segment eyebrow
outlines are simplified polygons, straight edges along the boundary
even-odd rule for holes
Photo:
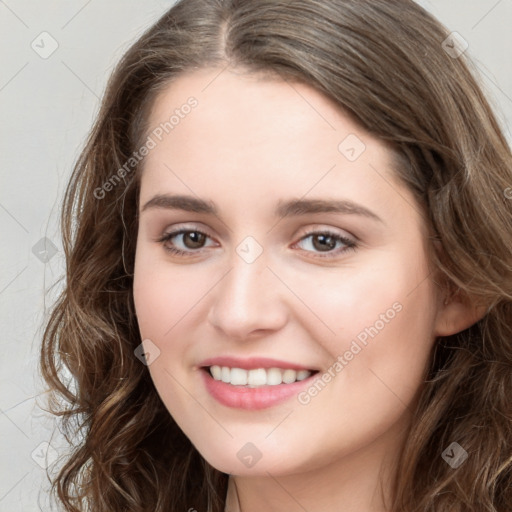
[[[275,211],[275,215],[280,218],[310,214],[323,213],[337,213],[363,216],[379,222],[385,223],[376,213],[363,206],[348,200],[304,199],[292,199],[285,201],[279,201]],[[218,209],[212,201],[207,201],[193,196],[183,195],[178,195],[158,194],[145,203],[140,212],[155,208],[184,210],[188,212],[218,215]]]

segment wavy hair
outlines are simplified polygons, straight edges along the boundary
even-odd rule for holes
[[[116,186],[105,186],[140,146],[147,129],[148,113],[157,95],[182,73],[200,68],[232,66],[252,72],[308,84],[325,94],[373,136],[388,143],[397,157],[397,174],[416,196],[440,250],[431,253],[442,284],[461,296],[479,301],[488,308],[482,319],[462,332],[436,340],[397,471],[393,491],[393,512],[507,512],[512,505],[512,188],[512,160],[510,148],[466,58],[446,51],[447,29],[412,0],[180,0],[129,48],[110,78],[96,122],[74,168],[64,196],[61,217],[62,238],[66,261],[65,284],[44,328],[40,364],[42,374],[51,391],[50,411],[59,416],[70,440],[70,452],[52,482],[52,492],[67,512],[179,512],[190,509],[223,512],[229,476],[208,465],[177,425],[158,396],[147,369],[133,354],[140,342],[132,291],[141,163],[128,170]],[[440,456],[453,440],[459,443],[470,455],[461,467],[454,471]]]

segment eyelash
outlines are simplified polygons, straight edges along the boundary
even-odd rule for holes
[[[308,232],[302,236],[299,242],[313,235],[326,235],[333,238],[337,242],[341,242],[346,246],[342,250],[330,251],[324,254],[320,253],[314,253],[320,258],[332,258],[349,251],[357,249],[357,244],[352,240],[331,231],[327,229],[328,230],[313,230]],[[186,251],[165,245],[169,241],[176,236],[187,233],[197,233],[203,235],[208,238],[210,238],[208,234],[199,229],[180,229],[167,233],[166,233],[156,241],[163,245],[165,251],[171,254],[179,256],[188,256],[192,254],[202,252],[202,248],[195,250],[190,250]],[[308,253],[313,251],[304,251]]]

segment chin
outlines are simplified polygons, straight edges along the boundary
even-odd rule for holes
[[[240,449],[237,442],[237,447],[225,447],[222,451],[214,450],[200,451],[203,458],[214,468],[224,473],[240,476],[259,476],[268,477],[269,473],[274,476],[282,476],[301,472],[301,465],[304,471],[309,464],[305,459],[302,463],[299,461],[293,461],[292,453],[283,451],[278,452],[274,451],[269,454],[262,453],[249,443],[244,443]]]

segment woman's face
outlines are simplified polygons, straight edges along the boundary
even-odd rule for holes
[[[235,474],[290,474],[324,466],[362,450],[367,452],[399,436],[419,387],[439,325],[440,300],[429,269],[427,230],[413,195],[396,179],[389,150],[339,111],[326,97],[308,86],[211,69],[183,75],[158,97],[151,114],[147,154],[141,179],[140,216],[135,265],[134,296],[139,325],[154,385],[173,418],[208,462],[223,472]]]

